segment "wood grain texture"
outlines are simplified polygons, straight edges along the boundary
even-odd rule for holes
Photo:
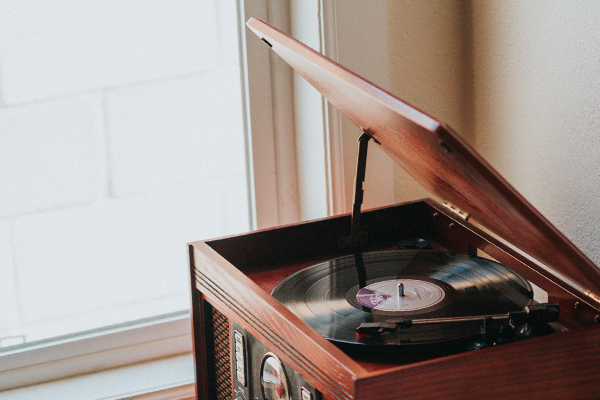
[[[395,371],[371,376],[356,382],[356,399],[376,398],[382,400],[389,400],[401,398],[420,399],[536,399],[598,399],[600,395],[600,387],[598,379],[600,375],[600,326],[595,326],[576,332],[567,332],[477,351],[399,368]]]
[[[260,38],[266,40],[273,50],[329,100],[332,104],[358,127],[367,131],[381,144],[381,148],[423,186],[432,193],[466,211],[481,224],[558,273],[566,275],[577,283],[573,288],[583,293],[588,290],[600,296],[600,270],[527,201],[460,137],[447,126],[425,114],[260,20],[250,19],[247,24]],[[539,273],[547,274],[544,268]]]
[[[202,306],[201,294],[196,288],[196,282],[194,278],[195,274],[195,263],[193,257],[193,246],[188,245],[188,260],[190,267],[190,272],[191,276],[190,283],[191,287],[190,294],[191,295],[190,304],[192,305],[191,309],[192,339],[195,375],[195,397],[203,400],[209,398],[209,390],[207,360],[208,349],[206,348],[205,335],[206,337],[205,326],[204,309]]]

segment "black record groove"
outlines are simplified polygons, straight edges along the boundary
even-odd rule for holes
[[[404,351],[469,342],[480,333],[481,322],[465,322],[414,326],[383,337],[377,342],[366,342],[356,336],[356,328],[363,322],[383,322],[389,319],[401,317],[415,319],[501,314],[522,309],[532,301],[532,289],[527,281],[502,265],[486,259],[448,252],[421,250],[392,251],[364,253],[338,258],[311,266],[289,276],[278,284],[271,293],[274,297],[326,338],[345,348],[368,345],[372,348],[390,349],[390,345]]]

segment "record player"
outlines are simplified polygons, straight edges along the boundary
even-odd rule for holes
[[[558,231],[467,144],[447,126],[398,99],[262,21],[251,18],[247,26],[361,130],[353,214],[188,244],[192,287],[193,330],[198,397],[202,399],[361,399],[569,398],[600,398],[600,269]],[[360,212],[366,147],[369,142],[376,144],[442,202],[428,199]],[[539,304],[533,299],[532,284],[546,292],[548,304]]]

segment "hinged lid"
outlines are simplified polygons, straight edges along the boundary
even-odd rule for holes
[[[469,221],[479,224],[543,265],[545,269],[539,272],[588,298],[597,309],[600,305],[600,269],[596,266],[495,171],[473,148],[447,126],[391,95],[324,56],[260,20],[250,19],[247,25],[296,71],[321,93],[335,107],[358,127],[366,131],[379,142],[382,149],[425,188],[469,217]]]

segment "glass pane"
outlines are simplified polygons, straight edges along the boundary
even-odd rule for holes
[[[187,242],[247,231],[250,222],[240,75],[237,16],[235,2],[180,0],[96,1],[90,2],[17,0],[0,3],[0,199],[0,351],[28,343],[189,309]]]

